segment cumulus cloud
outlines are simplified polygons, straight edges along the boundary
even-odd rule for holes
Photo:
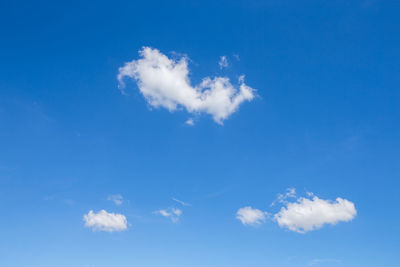
[[[334,201],[321,199],[314,194],[307,191],[307,197],[297,197],[295,188],[288,188],[285,193],[277,195],[277,199],[270,205],[272,206],[276,203],[281,204],[281,208],[277,213],[273,214],[250,207],[241,208],[237,211],[236,216],[244,225],[254,225],[263,223],[268,218],[277,223],[280,227],[289,229],[289,230],[300,233],[304,233],[322,228],[326,224],[334,225],[340,222],[348,222],[354,219],[357,214],[357,211],[353,202],[339,197]]]
[[[265,221],[267,213],[257,209],[253,209],[252,207],[248,206],[239,209],[236,214],[236,218],[241,221],[242,224],[247,225],[255,225],[263,223]]]
[[[211,115],[216,123],[220,124],[239,108],[242,103],[246,101],[251,101],[255,96],[255,90],[244,83],[244,76],[240,76],[237,87],[231,84],[229,78],[225,77],[205,77],[198,85],[192,86],[189,77],[188,60],[186,57],[182,57],[178,60],[171,59],[156,49],[149,47],[144,47],[139,51],[140,59],[129,62],[119,68],[118,79],[122,91],[124,87],[124,78],[130,78],[135,80],[141,93],[150,105],[157,108],[162,107],[172,112],[182,107],[190,113],[205,113]]]
[[[175,208],[171,208],[169,209],[161,209],[154,212],[155,213],[160,215],[171,219],[171,221],[175,223],[179,221],[180,216],[183,214],[182,210]]]
[[[280,226],[299,233],[304,233],[310,231],[319,229],[326,224],[334,225],[340,222],[347,222],[353,220],[357,213],[354,203],[340,197],[333,201],[321,199],[311,193],[311,198],[300,197],[294,202],[289,202],[285,203],[278,213],[274,214],[274,219],[278,224]]]
[[[222,56],[221,55],[220,60],[218,63],[221,69],[224,68],[228,67],[229,64],[226,56]]]
[[[105,210],[101,210],[97,213],[93,212],[91,209],[88,213],[83,216],[83,219],[85,223],[85,226],[90,228],[94,231],[103,231],[110,232],[119,231],[123,231],[127,229],[127,220],[125,216],[121,214],[109,213]]]
[[[121,206],[123,202],[123,198],[122,195],[118,194],[114,195],[111,195],[107,197],[107,200],[114,202],[115,204],[119,206],[120,204]]]

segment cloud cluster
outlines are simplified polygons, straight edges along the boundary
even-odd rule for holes
[[[340,222],[348,222],[354,219],[357,213],[354,203],[348,200],[338,197],[334,201],[321,199],[312,193],[307,193],[307,197],[297,197],[295,188],[288,188],[285,193],[277,195],[277,199],[272,203],[280,203],[281,207],[279,211],[274,214],[248,206],[243,207],[237,210],[236,217],[243,225],[255,226],[263,223],[268,219],[270,219],[281,227],[299,233],[304,233],[322,228],[326,224],[334,225]],[[90,228],[94,231],[103,231],[110,232],[127,230],[127,218],[122,214],[112,213],[102,210],[96,213],[92,209],[82,217],[86,227]],[[174,207],[170,207],[166,209],[160,209],[153,212],[169,219],[176,224],[184,213],[181,209]],[[114,201],[117,205],[122,204],[122,196],[118,195],[111,195],[108,200]],[[190,204],[175,198],[171,199],[185,207],[191,206]]]
[[[144,47],[138,52],[141,58],[127,63],[122,67],[119,68],[119,72],[117,77],[122,91],[124,87],[124,78],[130,78],[135,80],[141,93],[150,105],[157,108],[162,107],[167,109],[172,112],[182,107],[186,109],[189,113],[199,114],[204,113],[211,115],[216,123],[220,124],[239,108],[242,103],[246,101],[251,101],[255,96],[255,90],[244,83],[244,76],[239,77],[238,88],[232,85],[228,77],[204,77],[199,85],[192,86],[189,77],[188,61],[186,57],[182,57],[178,60],[171,59],[156,49],[149,47]]]
[[[241,221],[242,224],[247,225],[255,225],[263,223],[265,220],[267,213],[257,209],[253,209],[252,207],[248,206],[239,209],[236,214],[236,218]]]
[[[83,219],[85,223],[85,226],[90,228],[94,231],[103,231],[110,232],[119,231],[123,231],[127,229],[127,220],[125,216],[121,214],[109,213],[105,210],[101,210],[97,213],[93,212],[91,209],[88,213],[83,216]]]
[[[272,220],[277,223],[281,227],[286,228],[294,232],[303,233],[319,229],[325,225],[328,224],[334,225],[340,222],[348,222],[355,218],[357,212],[354,203],[345,199],[339,197],[334,201],[321,199],[311,193],[308,193],[308,198],[304,197],[296,197],[296,192],[294,188],[290,188],[283,194],[279,194],[276,201],[272,202],[274,203],[278,202],[282,204],[281,210],[272,216]],[[247,207],[238,209],[236,218],[240,220],[243,225],[252,225],[259,224],[265,221],[265,217],[267,213],[260,210]],[[289,198],[295,198],[295,200],[291,202],[287,200]]]

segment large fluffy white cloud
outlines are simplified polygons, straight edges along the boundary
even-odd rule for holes
[[[119,73],[117,77],[120,83],[120,88],[124,89],[124,78],[131,78],[136,81],[140,91],[151,106],[156,107],[162,107],[172,111],[176,110],[183,106],[189,113],[206,113],[211,115],[216,122],[222,124],[223,120],[227,119],[231,114],[238,110],[239,106],[245,101],[251,101],[255,96],[255,90],[248,86],[244,82],[244,76],[239,77],[238,87],[233,86],[228,77],[205,77],[200,84],[192,87],[189,77],[188,61],[186,57],[183,57],[178,60],[171,59],[164,55],[159,50],[148,47],[144,47],[139,51],[140,59],[129,62],[119,69]]]
[[[95,231],[104,231],[109,232],[118,231],[122,231],[127,229],[127,220],[125,216],[121,214],[109,213],[104,210],[100,210],[97,214],[91,210],[83,216],[84,221],[86,227],[90,227]]]
[[[274,215],[274,220],[278,223],[280,227],[284,227],[296,232],[303,233],[321,228],[324,224],[336,224],[340,222],[347,222],[352,220],[356,216],[357,212],[354,203],[339,197],[334,201],[324,200],[312,195],[312,199],[302,197],[293,202],[287,202],[284,207],[281,208],[279,212]]]
[[[242,224],[247,225],[255,225],[263,223],[265,221],[267,213],[257,209],[255,209],[249,206],[247,206],[239,209],[236,214],[236,218],[241,221]]]

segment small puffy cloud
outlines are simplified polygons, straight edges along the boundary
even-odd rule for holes
[[[220,60],[218,63],[221,69],[224,68],[228,67],[229,64],[226,56],[222,56],[221,55]]]
[[[121,206],[123,202],[123,198],[122,195],[118,194],[114,195],[111,195],[107,197],[107,200],[114,202],[115,204],[119,206],[120,204]]]
[[[85,226],[90,228],[94,231],[103,231],[110,232],[119,231],[123,231],[127,229],[127,220],[125,216],[121,214],[109,213],[104,210],[100,210],[97,214],[91,210],[82,217],[85,223]]]
[[[171,219],[171,221],[175,223],[179,221],[180,216],[183,214],[182,210],[175,208],[171,208],[169,209],[161,209],[157,211],[153,212],[155,213]]]
[[[267,213],[257,209],[253,209],[252,207],[248,206],[239,209],[236,214],[236,218],[241,221],[242,224],[247,225],[255,225],[263,223],[265,221]]]
[[[195,124],[193,119],[191,118],[189,118],[185,123],[188,125],[193,126]]]
[[[228,77],[206,77],[197,85],[192,85],[189,77],[188,60],[186,57],[182,57],[178,60],[171,59],[156,49],[149,47],[144,47],[139,51],[140,59],[129,62],[119,68],[118,79],[122,91],[124,87],[124,78],[130,78],[135,80],[141,93],[150,105],[157,108],[162,107],[172,112],[183,107],[190,113],[197,114],[203,113],[211,115],[216,123],[220,124],[232,114],[237,111],[240,105],[244,102],[253,100],[255,96],[255,90],[244,83],[244,76],[239,77],[238,86],[233,86]]]
[[[310,198],[299,197],[295,202],[286,202],[279,212],[274,215],[274,219],[278,224],[280,226],[299,233],[304,233],[310,231],[319,229],[326,224],[334,225],[340,222],[347,222],[353,220],[357,213],[354,203],[339,197],[335,201],[325,200],[319,198],[313,194],[309,194]]]

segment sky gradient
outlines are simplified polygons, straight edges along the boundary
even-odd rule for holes
[[[400,247],[399,183],[400,173],[400,18],[400,3],[393,1],[197,1],[2,1],[0,6],[0,206],[2,211],[0,237],[0,266],[59,267],[238,267],[333,266],[350,267],[397,266]],[[125,70],[123,91],[118,76],[129,61],[133,67]],[[209,95],[206,91],[229,94],[221,98]],[[152,61],[141,53],[147,47],[153,56]]]

